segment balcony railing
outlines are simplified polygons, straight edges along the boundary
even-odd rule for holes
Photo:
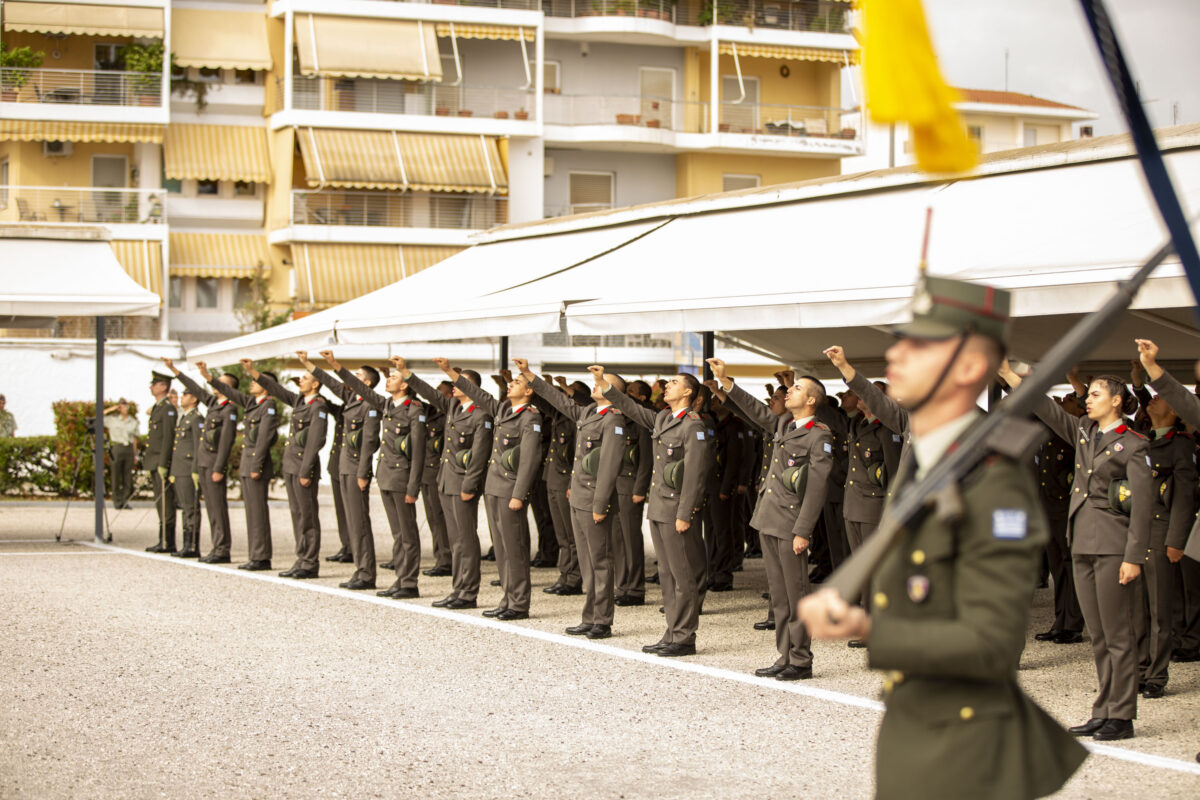
[[[5,68],[0,71],[0,99],[6,102],[161,107],[161,75],[156,73],[131,72],[121,71]]]
[[[86,224],[162,224],[166,222],[166,212],[163,204],[164,192],[159,190],[87,187],[0,186],[0,219],[11,222]]]
[[[849,4],[835,0],[717,0],[716,17],[718,24],[808,32],[846,33]],[[666,0],[543,0],[542,7],[546,16],[571,18],[590,17],[636,17],[661,20],[683,25],[704,26],[712,24],[714,15],[713,2],[701,0],[680,1]]]
[[[542,7],[546,16],[572,18],[602,16],[617,16],[636,17],[676,22],[676,3],[671,0],[543,0]]]
[[[539,10],[542,5],[542,0],[406,0],[407,2],[428,3],[433,2],[439,4],[518,10]]]
[[[321,76],[313,77],[296,76],[293,80],[293,109],[457,117],[481,117],[503,119],[526,120],[532,118],[535,109],[534,94],[531,90],[516,88],[453,86],[443,84],[375,79],[346,79]],[[282,110],[282,90],[278,94],[280,104],[274,111]]]
[[[463,194],[410,194],[356,191],[314,191],[292,190],[291,222],[295,225],[333,225],[470,230],[483,230],[508,222],[508,198]]]

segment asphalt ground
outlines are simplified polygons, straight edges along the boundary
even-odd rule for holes
[[[663,632],[657,587],[650,585],[647,606],[618,609],[613,638],[594,643],[561,633],[577,621],[583,598],[544,595],[557,570],[535,569],[532,619],[508,624],[429,606],[449,591],[449,578],[422,578],[420,600],[395,601],[338,589],[353,565],[322,562],[319,580],[296,581],[234,569],[246,551],[241,503],[233,503],[234,564],[210,566],[142,552],[157,536],[149,505],[110,515],[115,544],[100,548],[91,543],[91,507],[77,504],[67,511],[62,544],[54,541],[66,510],[62,504],[0,504],[0,798],[116,797],[720,798],[868,798],[873,793],[873,741],[881,713],[878,675],[866,669],[864,652],[826,641],[814,644],[814,680],[790,684],[755,678],[751,671],[774,661],[773,633],[751,630],[765,615],[762,561],[748,560],[731,593],[708,594],[695,657],[668,660],[639,652]],[[1200,664],[1174,664],[1166,699],[1141,701],[1135,740],[1099,747],[1057,798],[1200,797]],[[1051,597],[1038,591],[1020,678],[1027,691],[1065,725],[1087,718],[1096,680],[1088,646],[1034,643],[1031,633],[1049,627]],[[290,567],[294,548],[286,509],[272,504],[276,569]],[[485,561],[480,610],[498,601],[494,564]],[[338,549],[330,502],[323,503],[324,554]],[[391,554],[385,517],[373,514],[379,559]]]

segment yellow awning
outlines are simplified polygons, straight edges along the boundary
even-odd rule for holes
[[[421,134],[378,131],[300,128],[297,132],[308,184],[312,186],[398,190],[472,192],[506,194],[508,185],[496,138],[479,135]]]
[[[458,247],[350,244],[305,244],[291,245],[298,286],[297,299],[301,304],[319,307],[341,303],[384,287],[417,273],[459,251]]]
[[[820,62],[855,65],[859,63],[860,51],[854,50],[848,51],[844,50],[748,44],[738,42],[735,47],[739,57],[763,58]],[[722,55],[732,55],[734,51],[734,44],[729,42],[720,42],[718,51]]]
[[[434,22],[359,18],[302,13],[295,16],[296,45],[302,74],[357,78],[376,78],[423,81],[442,79],[442,70]]]
[[[112,5],[94,5],[75,3],[27,2],[10,0],[3,3],[4,30],[50,34],[109,36],[121,36],[162,39],[164,26],[162,9],[141,7]]]
[[[161,242],[152,240],[112,240],[111,244],[115,257],[127,274],[145,289],[162,296],[162,259]]]
[[[507,26],[448,23],[438,23],[436,29],[438,37],[446,38],[452,36],[462,39],[509,40],[516,41],[523,37],[528,41],[535,41],[535,29]]]
[[[165,176],[172,179],[225,180],[270,183],[271,169],[268,151],[266,130],[261,127],[209,125],[172,123],[167,128],[163,144]]]
[[[260,266],[264,269],[264,275],[269,275],[271,262],[266,236],[258,234],[195,233],[173,232],[169,236],[169,256],[170,272],[171,276],[217,278],[244,278],[253,277]]]
[[[272,65],[267,38],[266,15],[261,12],[243,12],[177,8],[172,10],[171,48],[175,63],[182,67],[269,70]]]
[[[132,142],[161,143],[163,139],[163,126],[150,124],[45,121],[41,120],[0,120],[0,141],[61,141],[84,142]]]

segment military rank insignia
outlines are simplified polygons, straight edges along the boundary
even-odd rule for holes
[[[907,595],[912,602],[918,604],[922,603],[928,598],[930,587],[930,582],[928,576],[917,574],[909,577],[907,581]]]

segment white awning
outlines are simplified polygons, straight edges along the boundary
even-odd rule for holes
[[[159,296],[141,287],[125,271],[116,258],[105,231],[94,229],[80,229],[60,232],[33,229],[27,226],[0,226],[0,321],[11,317],[40,318],[68,316],[158,316],[160,304]]]

